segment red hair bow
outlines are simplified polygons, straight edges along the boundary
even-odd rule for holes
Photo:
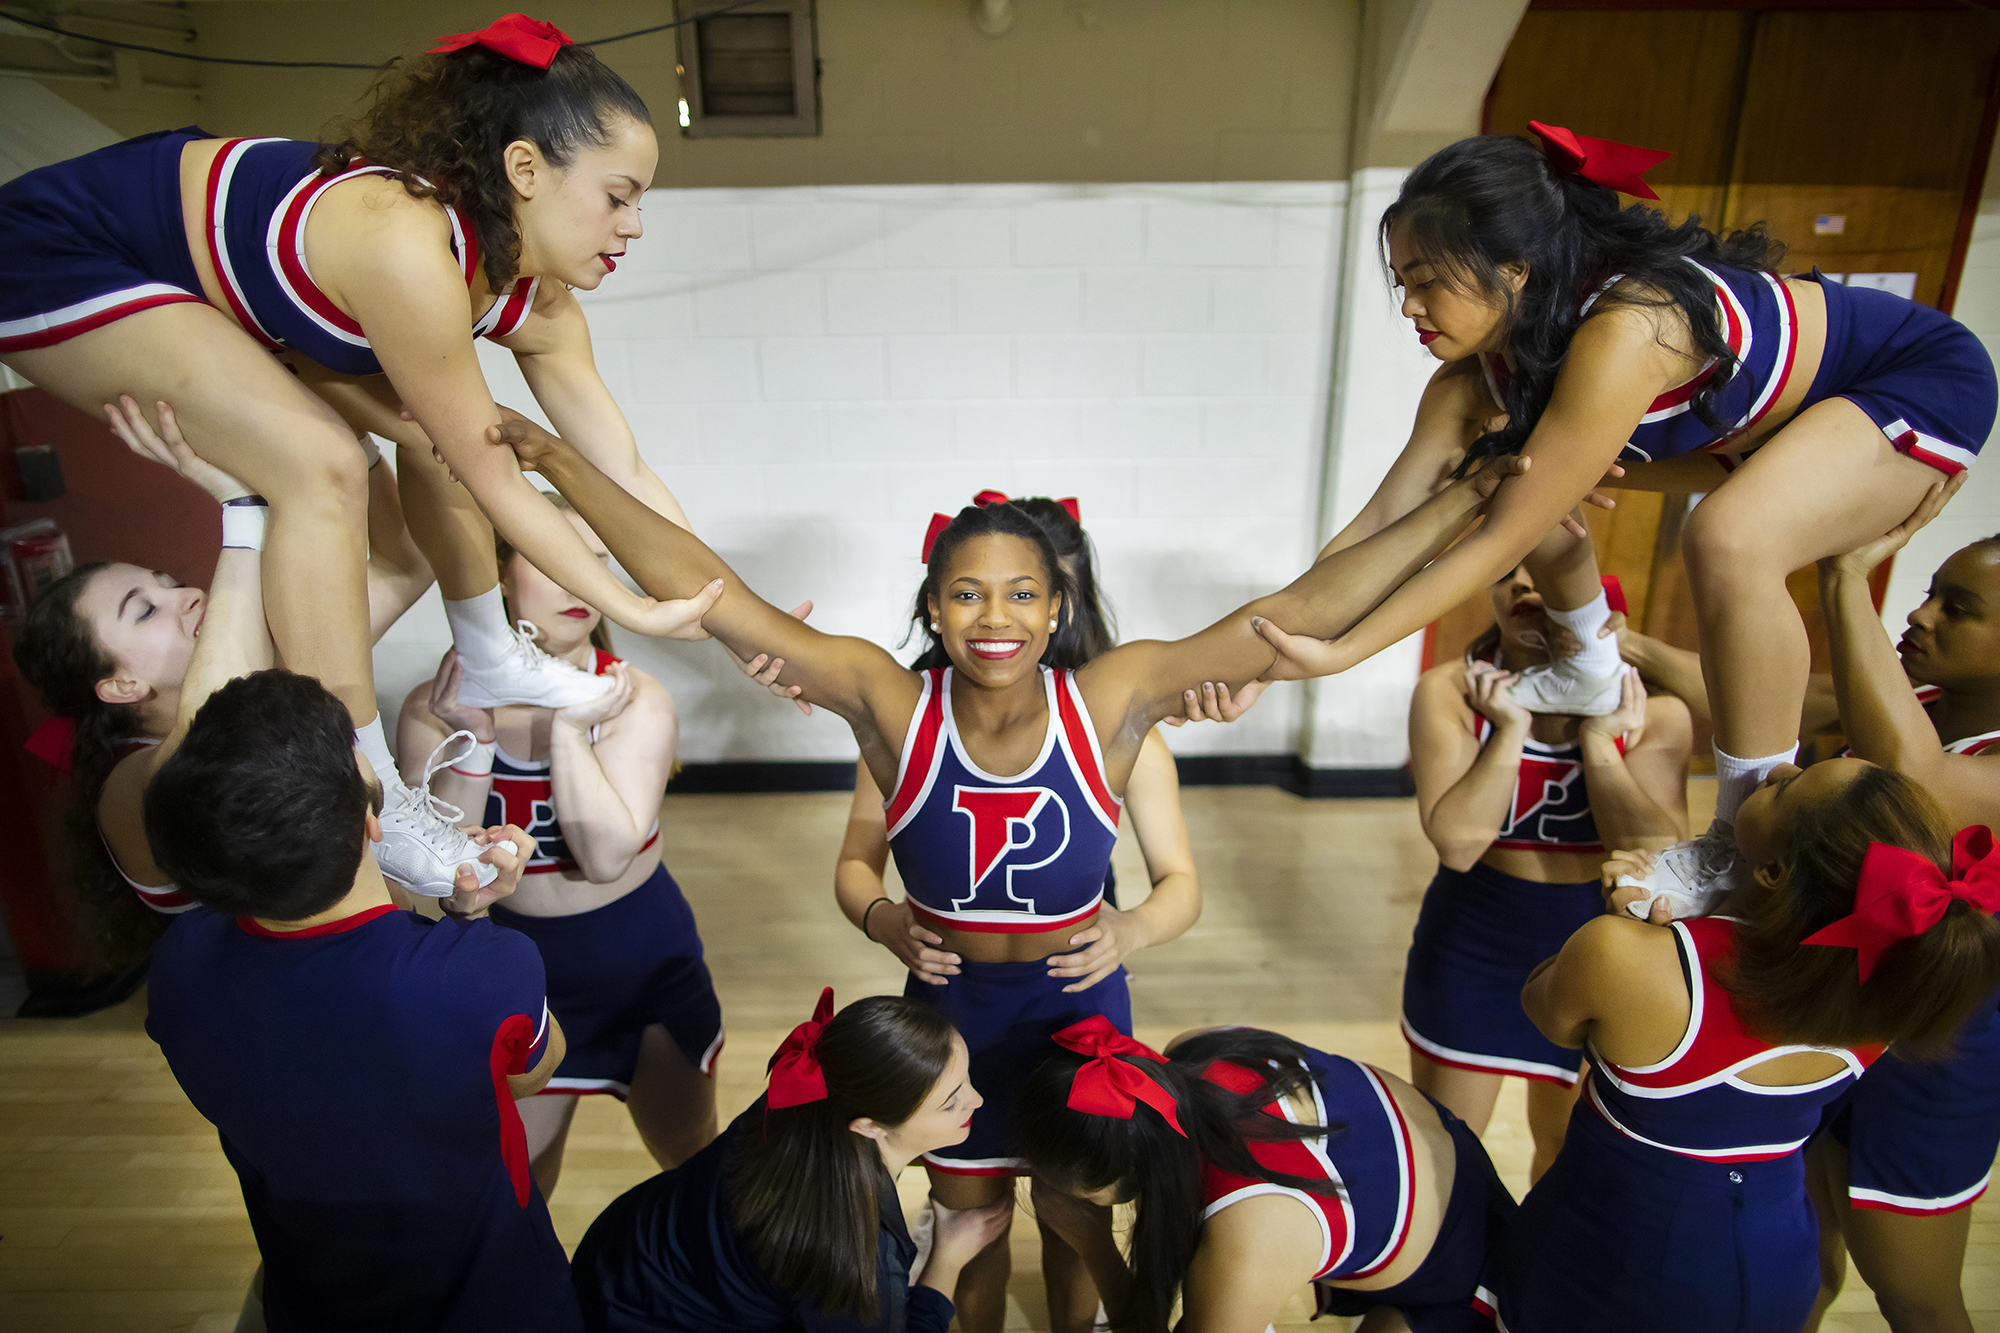
[[[1069,1050],[1091,1057],[1075,1074],[1066,1103],[1071,1109],[1094,1115],[1128,1120],[1134,1117],[1139,1101],[1152,1106],[1178,1134],[1188,1137],[1178,1119],[1178,1106],[1171,1092],[1138,1069],[1116,1057],[1124,1055],[1166,1064],[1166,1057],[1134,1039],[1119,1032],[1104,1015],[1093,1015],[1054,1034],[1053,1041]]]
[[[928,526],[922,546],[921,557],[924,564],[928,563],[937,538],[952,520],[954,516],[941,513],[934,513]],[[1012,498],[1003,492],[993,489],[984,489],[975,494],[972,501],[974,508],[1011,502]],[[1056,501],[1074,520],[1080,524],[1080,506],[1077,497],[1066,497]]]
[[[52,716],[42,722],[23,746],[26,751],[42,759],[64,773],[68,773],[72,766],[76,723],[72,718]]]
[[[1577,134],[1567,129],[1530,120],[1528,128],[1542,140],[1542,152],[1554,169],[1639,198],[1656,200],[1660,197],[1642,178],[1644,172],[1673,155],[1669,151],[1655,150]]]
[[[828,1096],[826,1081],[816,1054],[817,1043],[833,1013],[833,989],[827,986],[822,991],[812,1019],[795,1027],[774,1054],[767,1067],[770,1075],[767,1107],[784,1108],[824,1099]]]
[[[1991,831],[1983,825],[1961,829],[1953,839],[1952,874],[1949,879],[1925,857],[1903,848],[1877,842],[1871,843],[1862,864],[1853,912],[1808,936],[1803,943],[1855,948],[1859,981],[1866,983],[1886,948],[1901,940],[1921,935],[1943,918],[1952,900],[1962,900],[1989,914],[2000,910],[2000,860]]]
[[[553,24],[511,12],[479,31],[442,37],[427,53],[447,53],[477,44],[519,63],[544,70],[549,69],[560,47],[574,43],[572,39]]]

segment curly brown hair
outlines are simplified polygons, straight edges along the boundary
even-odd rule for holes
[[[546,72],[474,46],[392,63],[371,89],[369,109],[358,118],[335,122],[314,163],[328,177],[347,170],[354,157],[395,169],[402,184],[416,198],[430,197],[471,212],[489,285],[496,295],[507,290],[518,272],[520,241],[514,218],[514,195],[503,165],[503,150],[515,140],[530,140],[554,167],[567,167],[580,147],[606,145],[618,117],[651,124],[650,111],[631,86],[581,45],[563,45]]]

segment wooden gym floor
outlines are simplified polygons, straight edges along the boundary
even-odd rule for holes
[[[142,1029],[144,996],[84,1020],[0,1020],[0,1328],[28,1333],[228,1333],[257,1256],[235,1181],[208,1126],[189,1105]],[[1306,802],[1270,788],[1195,788],[1183,796],[1208,905],[1203,920],[1181,941],[1137,956],[1131,968],[1139,1036],[1157,1044],[1184,1027],[1221,1021],[1257,1024],[1406,1073],[1406,1053],[1395,1026],[1403,953],[1434,859],[1407,800]],[[664,855],[698,914],[730,1033],[719,1071],[724,1122],[757,1094],[770,1050],[809,1010],[821,984],[833,984],[841,1001],[902,988],[892,957],[844,925],[830,901],[831,870],[849,803],[844,795],[670,796],[662,812]],[[551,1211],[563,1240],[572,1246],[605,1203],[655,1170],[617,1101],[584,1098]],[[2000,1333],[2000,1197],[1977,1205],[1965,1282],[1976,1328]],[[1486,1141],[1510,1187],[1523,1191],[1529,1151],[1519,1082],[1511,1080]],[[1010,1328],[1046,1328],[1033,1227],[1017,1222]],[[1885,1330],[1866,1288],[1852,1275],[1827,1330]],[[1143,865],[1128,835],[1116,853],[1121,885],[1144,885]],[[1712,800],[1713,782],[1696,779],[1690,790],[1700,825]],[[1283,1314],[1280,1329],[1306,1329],[1304,1292]],[[913,1169],[901,1182],[907,1201],[921,1200],[924,1175]]]

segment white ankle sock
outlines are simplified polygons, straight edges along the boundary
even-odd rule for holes
[[[1601,679],[1615,675],[1623,669],[1616,636],[1598,637],[1611,613],[1606,595],[1601,592],[1583,607],[1567,611],[1545,608],[1545,613],[1551,621],[1565,628],[1577,641],[1581,648],[1568,661],[1582,674]]]
[[[497,585],[485,593],[463,600],[444,600],[443,604],[455,646],[462,662],[468,669],[481,670],[498,666],[504,658],[512,639],[501,590]]]
[[[378,779],[386,785],[393,780],[399,780],[395,759],[389,750],[380,715],[355,731],[356,744],[374,771]]]
[[[1733,824],[1741,804],[1776,766],[1794,761],[1799,751],[1796,744],[1787,751],[1762,757],[1746,759],[1730,755],[1714,745],[1713,752],[1718,779],[1718,787],[1715,815],[1716,821]]]

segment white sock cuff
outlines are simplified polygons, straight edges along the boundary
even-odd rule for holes
[[[480,669],[497,666],[503,658],[511,638],[501,589],[497,586],[473,598],[456,600],[446,599],[443,604],[454,642],[461,659],[469,668]]]
[[[1715,819],[1733,825],[1741,805],[1775,767],[1794,761],[1800,748],[1795,743],[1788,751],[1752,758],[1742,758],[1728,754],[1717,745],[1712,746],[1718,780]]]
[[[397,775],[396,765],[387,743],[380,715],[355,731],[356,744],[379,779],[385,782]]]
[[[1552,620],[1579,635],[1593,634],[1606,623],[1611,613],[1607,597],[1601,590],[1596,597],[1581,607],[1565,611],[1545,606],[1545,612]]]

